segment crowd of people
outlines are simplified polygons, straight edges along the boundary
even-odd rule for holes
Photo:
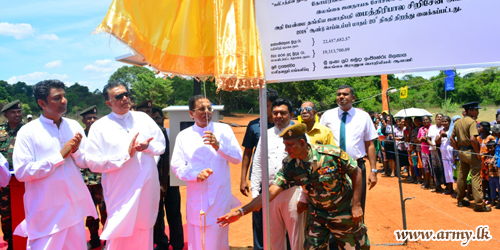
[[[459,206],[463,206],[474,200],[476,206],[475,211],[491,211],[491,206],[500,209],[498,190],[498,179],[499,153],[498,140],[500,136],[500,108],[496,113],[494,121],[477,121],[479,105],[476,101],[463,105],[462,117],[458,115],[451,117],[439,113],[434,116],[399,117],[394,118],[385,111],[381,113],[369,112],[379,136],[375,143],[377,144],[377,160],[383,164],[383,169],[379,170],[385,177],[394,177],[399,173],[407,178],[407,182],[420,185],[424,189],[428,189],[432,192],[441,193],[459,199]],[[466,158],[477,158],[478,162],[471,164],[460,158],[460,152],[473,151]],[[459,175],[461,167],[465,164],[468,171],[462,171],[464,176]],[[459,123],[460,119],[469,121],[468,126],[464,127],[463,123]],[[398,159],[398,164],[396,164],[396,154]],[[465,178],[465,184],[460,184]],[[431,124],[434,117],[435,124]],[[456,124],[460,124],[455,131]],[[466,191],[461,191],[464,186]],[[467,200],[462,200],[465,196]]]
[[[367,112],[353,107],[356,98],[354,89],[347,85],[339,86],[337,92],[338,107],[319,114],[315,103],[306,100],[299,109],[300,119],[294,123],[294,107],[290,101],[280,97],[276,90],[267,89],[267,138],[260,138],[260,118],[249,122],[241,148],[229,125],[212,121],[213,105],[205,95],[195,95],[189,101],[189,114],[194,123],[175,135],[175,143],[171,144],[169,131],[164,125],[163,112],[147,100],[136,104],[127,88],[119,83],[108,83],[103,90],[103,97],[112,112],[99,119],[95,105],[80,112],[85,129],[77,122],[64,116],[68,105],[63,83],[57,80],[45,80],[34,85],[34,96],[42,112],[39,118],[24,124],[20,101],[15,101],[4,106],[1,111],[8,121],[0,126],[0,184],[2,227],[5,240],[12,250],[12,230],[9,182],[9,170],[14,173],[15,179],[25,183],[24,206],[25,218],[13,233],[27,238],[27,249],[93,249],[105,244],[104,249],[183,249],[184,243],[179,187],[170,186],[169,170],[187,184],[186,211],[188,240],[187,249],[229,250],[228,225],[252,211],[254,249],[263,249],[262,187],[269,187],[270,211],[271,249],[370,249],[370,244],[364,220],[367,189],[372,189],[377,184],[377,160],[383,163],[384,176],[395,176],[406,173],[408,181],[435,192],[449,194],[456,198],[459,207],[469,206],[472,200],[475,204],[474,211],[491,211],[491,205],[500,208],[498,200],[500,149],[498,142],[500,135],[500,109],[494,122],[475,122],[480,108],[477,102],[465,104],[463,117],[434,116],[394,118],[385,111],[381,113]],[[240,192],[246,196],[251,195],[254,200],[243,206],[231,193],[229,163],[241,165]],[[268,183],[262,175],[263,165],[268,167]],[[165,233],[165,215],[170,228],[170,238]],[[90,241],[86,243],[85,226],[89,227]],[[99,236],[99,222],[104,228]],[[174,146],[170,158],[170,144]]]

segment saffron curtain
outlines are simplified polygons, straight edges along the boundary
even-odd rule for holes
[[[219,89],[229,91],[236,90],[257,89],[261,83],[264,87],[265,80],[263,60],[255,20],[254,0],[114,0],[101,24],[96,29],[97,33],[104,32],[112,35],[125,44],[138,55],[142,56],[147,63],[158,72],[182,76],[190,76],[205,80],[213,77]]]

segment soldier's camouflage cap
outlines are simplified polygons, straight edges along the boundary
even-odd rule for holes
[[[152,101],[148,100],[144,101],[136,105],[137,110],[138,109],[145,108],[151,108],[152,106]]]
[[[92,105],[94,106],[91,106],[87,108],[81,112],[80,113],[79,115],[84,116],[88,114],[97,114],[97,110],[96,105]]]
[[[291,139],[295,138],[300,137],[306,134],[307,130],[307,125],[303,123],[297,123],[299,124],[295,124],[286,128],[281,132],[279,136],[282,137],[284,138],[282,139]]]
[[[15,109],[21,109],[21,104],[20,100],[16,100],[12,102],[7,104],[2,108],[1,113],[3,113],[8,110]]]

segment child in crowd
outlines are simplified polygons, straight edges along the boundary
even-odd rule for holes
[[[495,138],[494,155],[494,162],[496,167],[495,171],[496,169],[498,171],[498,167],[500,167],[500,145],[499,141],[500,137],[500,124],[494,124],[491,130],[492,134]],[[490,181],[492,180],[494,181],[490,182],[490,191],[495,188],[491,186],[492,184],[496,185],[496,189],[500,191],[499,183],[498,178],[490,177]],[[500,201],[495,208],[500,209]],[[499,195],[499,202],[500,200],[500,193]],[[498,172],[497,174],[498,177]]]
[[[495,161],[495,149],[496,145],[495,141],[489,141],[487,144],[487,152],[483,160],[484,165],[486,165],[488,169],[489,180],[490,194],[490,202],[491,206],[495,206],[495,201],[499,201],[500,197],[499,192],[499,174],[498,167]],[[496,209],[500,209],[500,201],[495,207]]]
[[[418,179],[422,178],[421,177],[418,168],[418,156],[416,148],[416,145],[412,145],[409,150],[410,154],[413,171],[415,175],[415,178],[410,182],[413,183],[417,183],[418,185]]]
[[[478,130],[479,136],[477,136],[477,139],[479,143],[480,147],[480,151],[482,163],[481,172],[483,199],[484,200],[488,201],[487,195],[489,194],[488,189],[490,185],[489,184],[488,168],[485,164],[485,158],[486,160],[485,154],[489,153],[488,152],[487,143],[495,140],[495,137],[491,135],[490,130],[490,123],[484,121],[479,123]]]

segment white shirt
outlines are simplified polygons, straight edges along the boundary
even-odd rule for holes
[[[78,122],[63,117],[59,127],[51,120],[41,115],[39,119],[34,120],[22,127],[18,132],[13,154],[13,161],[16,178],[20,181],[25,183],[24,205],[26,219],[15,229],[15,234],[25,237],[27,236],[32,240],[53,234],[82,222],[88,215],[97,218],[97,212],[88,190],[82,179],[79,167],[84,167],[80,160],[82,156],[81,149],[85,147],[86,139],[83,137],[78,151],[63,159],[60,152],[65,143],[72,139],[77,132],[85,136],[84,131]]]
[[[437,125],[431,125],[428,131],[428,137],[431,139],[432,145],[430,145],[429,150],[436,150],[436,145],[435,140],[436,138],[439,134],[443,127],[442,126],[438,128]]]
[[[268,162],[269,184],[272,183],[276,174],[282,167],[282,161],[288,154],[285,150],[285,146],[283,143],[283,138],[278,135],[285,129],[278,129],[277,127],[269,128],[267,133],[268,139]],[[253,161],[251,177],[251,186],[252,198],[256,198],[258,196],[262,186],[262,169],[261,165],[262,161],[261,156],[261,141],[260,138],[255,151]]]
[[[200,210],[203,210],[206,214],[207,225],[215,224],[218,217],[227,213],[233,208],[240,205],[239,201],[231,194],[231,185],[229,163],[237,164],[241,162],[242,156],[242,150],[231,128],[225,124],[211,122],[208,126],[204,128],[194,125],[181,131],[177,136],[171,159],[171,167],[174,174],[180,179],[187,182],[187,199],[186,203],[187,217],[187,222],[195,225],[199,225],[199,220]],[[217,151],[210,145],[205,145],[202,137],[205,131],[212,131],[220,145]],[[206,168],[210,168],[214,171],[212,175],[202,182],[197,182],[197,177],[200,172]]]
[[[10,172],[9,171],[9,165],[7,161],[1,153],[0,155],[0,187],[6,187],[9,183],[11,176]]]
[[[160,195],[160,190],[157,166],[154,157],[162,154],[165,149],[165,138],[159,127],[146,113],[131,111],[123,115],[111,113],[95,122],[90,129],[85,158],[90,170],[94,172],[102,173],[102,180],[103,192],[106,204],[108,217],[100,239],[110,239],[131,236],[134,228],[145,229],[152,229],[156,220]],[[135,153],[134,157],[130,158],[128,152],[129,145],[133,137],[138,133],[137,142],[142,142],[151,137],[154,137],[145,151]]]
[[[355,108],[351,108],[348,112],[346,119],[345,131],[346,137],[346,151],[353,159],[358,159],[366,155],[365,141],[371,141],[377,138],[378,136],[372,121],[368,113],[364,111]],[[321,118],[320,123],[330,128],[335,139],[336,145],[340,145],[339,141],[340,137],[340,129],[342,116],[344,111],[338,107],[325,112]]]

